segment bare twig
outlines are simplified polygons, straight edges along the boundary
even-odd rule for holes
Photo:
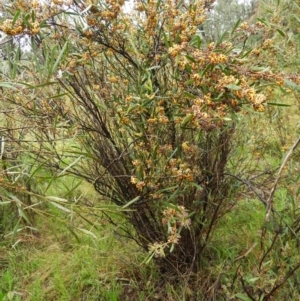
[[[1,46],[12,41],[14,39],[12,38],[9,39],[4,41],[0,43],[0,47]]]
[[[256,247],[257,243],[254,243],[248,250],[241,255],[235,258],[234,261],[236,261],[246,257],[250,254],[255,247]]]
[[[266,207],[266,214],[265,221],[268,222],[270,221],[270,216],[272,209],[272,202],[277,185],[281,177],[281,175],[285,166],[286,165],[288,160],[294,151],[297,147],[300,142],[300,138],[297,139],[297,140],[290,149],[286,155],[281,165],[277,176],[275,180],[274,184],[272,188],[268,200],[267,198]]]
[[[269,300],[269,299],[275,292],[276,291],[287,282],[287,281],[300,267],[300,263],[297,264],[297,265],[286,274],[283,280],[279,283],[274,285],[270,292],[267,294],[265,296],[263,300]]]
[[[271,251],[272,250],[277,239],[278,238],[279,232],[276,232],[276,233],[273,239],[271,244],[268,249],[264,254],[259,264],[259,271],[261,271],[261,268],[264,261],[267,256]]]
[[[248,297],[253,301],[255,301],[255,299],[253,298],[251,293],[253,293],[249,291],[250,288],[246,286],[245,282],[242,276],[240,274],[240,278],[242,285],[242,286]]]
[[[257,191],[253,185],[247,181],[235,175],[228,173],[226,173],[224,174],[232,177],[243,183],[246,186],[252,191],[253,191],[257,198],[266,206],[267,206],[267,202]],[[289,223],[285,221],[283,217],[279,212],[275,210],[273,206],[271,204],[271,211],[277,215],[284,223],[286,225],[297,240],[298,241],[300,241],[300,239],[296,232],[295,232],[289,224]]]

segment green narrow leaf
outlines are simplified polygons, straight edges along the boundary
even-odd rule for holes
[[[171,202],[177,195],[180,190],[179,187],[171,194],[172,195],[168,198],[167,202],[168,201],[170,204]]]
[[[277,106],[286,107],[290,107],[291,105],[280,103],[267,102],[268,105]]]
[[[30,88],[30,89],[34,89],[41,88],[43,87],[57,84],[59,82],[48,82],[43,84],[37,85],[31,85],[24,82],[18,82],[18,83],[26,86]]]
[[[97,157],[92,155],[89,153],[77,151],[72,151],[67,150],[63,151],[66,153],[73,154],[81,155],[82,156],[96,160],[97,160]]]
[[[298,22],[300,25],[300,19],[297,15],[293,14],[292,15]]]
[[[299,91],[300,91],[300,86],[289,80],[285,79],[284,81],[287,86],[291,87],[291,88],[296,90]]]
[[[23,21],[28,28],[32,28],[32,26],[29,21],[28,21],[31,16],[29,13],[28,15],[26,15],[23,19]]]
[[[185,70],[190,74],[192,70],[191,65],[187,64],[186,63]],[[193,79],[193,81],[194,81],[194,80]]]
[[[58,176],[61,176],[63,174],[74,165],[83,158],[81,157],[83,156],[79,156],[79,157],[65,168],[64,169],[64,170],[59,173]]]
[[[11,203],[11,201],[0,201],[0,205],[12,204]]]
[[[18,232],[20,223],[21,223],[21,219],[19,218],[12,232],[13,233],[11,233],[7,235],[12,235],[12,239],[11,237],[12,241],[13,241],[15,237]]]
[[[270,23],[266,20],[259,18],[257,18],[258,21],[264,24],[269,27],[270,25]]]
[[[90,225],[94,228],[98,230],[98,228],[95,224],[94,221],[91,221],[85,217],[86,216],[81,215],[80,210],[77,210],[80,212],[76,212],[77,215],[84,220]]]
[[[86,234],[90,235],[91,236],[96,239],[97,239],[97,236],[92,232],[88,230],[81,228],[76,228]]]
[[[40,28],[43,28],[48,27],[47,22],[46,24],[46,20],[44,20],[39,24]]]
[[[184,83],[186,86],[191,85],[194,83],[194,79],[190,79],[185,82]],[[191,72],[187,70],[189,73]]]
[[[80,240],[78,236],[70,227],[66,227],[75,238],[78,243],[80,243]]]
[[[19,9],[15,14],[12,22],[12,26],[14,26],[20,15],[21,11]]]
[[[46,59],[47,68],[49,75],[49,79],[52,75],[54,70],[53,66],[54,68],[54,60],[57,49],[58,48],[57,45],[54,45],[50,52],[49,51],[49,54],[47,50]],[[45,51],[47,49],[46,47]]]
[[[73,212],[69,209],[61,205],[54,202],[50,201],[50,205],[51,204],[55,207],[63,211],[68,213],[72,213]]]
[[[31,224],[29,219],[22,208],[21,205],[18,205],[18,210],[19,216],[23,218],[28,224]]]
[[[50,180],[48,176],[47,178],[48,180],[48,184],[45,190],[43,191],[46,192],[47,192],[49,188],[50,188],[52,184],[55,179],[55,176],[54,175],[50,177]]]
[[[241,19],[238,19],[238,20],[235,24],[231,32],[231,34],[233,34],[241,22]]]
[[[21,201],[14,195],[10,193],[7,193],[8,197],[9,197],[18,204],[21,204]]]
[[[208,64],[203,71],[201,75],[203,77],[209,69],[213,67],[213,65],[212,64]]]
[[[260,72],[265,72],[269,70],[271,68],[267,67],[264,67],[254,66],[250,68],[251,71]]]
[[[178,185],[170,187],[169,187],[159,190],[159,193],[165,192],[179,188],[178,187]]]
[[[264,296],[265,298],[265,294],[263,293],[260,297],[259,301],[264,301],[265,300]]]
[[[193,119],[194,115],[192,114],[190,114],[186,116],[183,120],[181,124],[181,127],[184,127]]]
[[[66,41],[57,58],[52,69],[52,74],[55,71],[62,58],[62,56],[63,56],[66,49],[68,45],[68,41]]]
[[[173,156],[177,153],[178,149],[178,147],[176,147],[174,151],[172,153],[167,160],[168,162],[172,157],[173,159]]]
[[[194,95],[186,91],[185,90],[184,95],[187,96],[192,99],[196,99],[197,97]]]
[[[227,34],[228,36],[228,32],[226,31],[225,31],[217,42],[216,45],[216,47],[222,43],[226,36]]]
[[[69,201],[67,199],[59,198],[61,197],[51,196],[47,196],[46,198],[51,201],[57,202],[61,202],[66,203]]]
[[[17,72],[17,68],[19,63],[20,53],[20,47],[18,47],[15,53],[14,60],[13,62],[12,60],[12,64],[11,77],[13,79],[15,79]]]
[[[68,93],[60,93],[62,94],[53,95],[52,97],[52,95],[49,97],[45,97],[45,99],[49,100],[57,98],[60,98],[64,96],[68,95]],[[52,83],[55,84],[55,83],[56,82]]]
[[[237,293],[239,294],[234,295],[241,300],[246,301],[254,301],[251,299],[246,295],[241,293]]]
[[[153,66],[149,68],[145,69],[148,71],[155,70],[155,69],[159,69],[162,67],[160,65],[157,65]]]
[[[81,10],[81,13],[82,15],[89,11],[93,6],[93,4],[88,5],[82,12]]]
[[[176,9],[178,9],[184,2],[184,0],[183,0],[179,1],[180,2],[176,5]]]
[[[244,53],[243,53],[241,57],[242,59],[246,57],[252,52],[252,48],[250,49]]]
[[[29,219],[25,213],[22,207],[22,202],[14,195],[10,193],[6,193],[8,197],[9,197],[15,202],[18,209],[18,213],[20,217],[21,217],[29,224],[30,224],[30,220]]]
[[[231,90],[235,90],[236,91],[241,89],[241,87],[233,84],[228,84],[226,87]]]
[[[33,22],[35,22],[35,12],[36,11],[32,10],[31,17]]]
[[[140,196],[137,196],[137,197],[133,199],[123,206],[122,209],[125,209],[131,205],[136,202],[140,199]]]
[[[195,47],[199,49],[200,49],[201,45],[201,38],[199,34],[196,34],[192,39],[190,43],[190,45]]]
[[[220,98],[221,100],[224,94],[223,92],[221,93],[217,96],[217,97],[212,100],[216,102],[219,101],[220,100]]]
[[[13,89],[15,90],[18,89],[11,84],[12,83],[4,82],[0,82],[0,87]]]
[[[285,33],[281,30],[279,29],[275,30],[283,37],[285,37]]]
[[[5,139],[3,135],[1,138],[0,145],[1,145],[0,154],[0,161],[3,157],[4,151],[5,142]]]
[[[149,264],[149,263],[152,259],[154,256],[155,252],[153,251],[150,255],[146,257],[144,261],[143,260],[142,264]]]
[[[152,160],[155,161],[157,157],[157,153],[159,146],[159,144],[157,144],[154,149],[152,153]]]
[[[170,46],[170,45],[167,35],[166,36],[165,32],[163,32],[164,43],[168,49]]]
[[[74,16],[78,16],[79,14],[74,12],[68,11],[64,11],[64,14],[67,15]],[[81,14],[83,13],[81,12],[80,12]]]
[[[195,140],[195,142],[199,142],[201,138],[202,134],[202,133],[201,129],[196,135]]]
[[[67,185],[63,183],[62,184],[65,188],[67,191],[65,195],[64,193],[64,198],[65,198],[70,195],[72,195],[72,194],[82,183],[82,181],[79,181],[79,182],[70,189],[69,189],[68,185]]]
[[[27,182],[31,182],[29,181],[34,178],[35,174],[39,171],[43,169],[41,168],[51,159],[46,160],[45,162],[43,162],[37,166],[37,168],[31,172],[29,177],[27,181]]]
[[[134,40],[134,36],[132,32],[130,35],[129,41],[131,45],[132,49],[135,53],[137,55],[141,52],[136,48],[136,44]]]
[[[179,43],[180,37],[180,31],[177,31],[177,32],[174,39],[174,43],[177,44]]]
[[[184,56],[190,61],[194,63],[196,63],[196,60],[192,57],[189,55]]]
[[[37,72],[40,78],[41,80],[42,78],[43,72],[43,68],[38,59],[37,56],[34,56],[34,65],[37,69]]]
[[[256,281],[260,279],[260,277],[252,277],[254,278],[250,278],[248,281],[251,283],[255,283]]]

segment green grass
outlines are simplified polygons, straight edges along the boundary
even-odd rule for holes
[[[106,300],[110,301],[117,300],[120,293],[120,286],[117,281],[118,277],[118,273],[116,267],[117,260],[113,246],[113,238],[109,237],[95,241],[94,239],[84,236],[80,244],[71,236],[52,235],[50,229],[41,229],[39,236],[23,235],[22,240],[28,239],[25,243],[19,243],[14,250],[9,250],[9,247],[6,248],[7,256],[9,260],[8,266],[2,269],[0,280],[0,290],[5,296],[3,300],[59,300],[63,301],[68,300]],[[10,299],[13,294],[15,296]]]
[[[71,216],[55,207],[51,207],[50,215],[37,215],[37,226],[39,232],[24,230],[17,234],[13,241],[9,240],[2,242],[1,249],[0,300],[48,301],[87,300],[121,301],[132,300],[189,300],[196,291],[183,282],[179,284],[170,283],[163,287],[159,285],[157,274],[152,264],[146,266],[141,264],[146,254],[141,252],[134,243],[116,237],[111,226],[107,224],[98,216],[89,217],[97,227],[92,226],[76,216]],[[212,282],[219,279],[221,284],[218,290],[219,300],[228,300],[238,293],[243,294],[240,282],[236,274],[239,270],[243,272],[243,276],[248,285],[267,285],[276,279],[273,262],[277,260],[279,265],[283,266],[287,264],[285,260],[280,259],[280,254],[272,253],[265,264],[266,275],[263,280],[256,270],[261,256],[260,244],[261,230],[264,224],[265,208],[263,204],[254,198],[241,198],[231,212],[222,218],[216,228],[205,253],[205,260],[201,263],[203,267],[203,275],[199,275],[199,288],[207,278]],[[275,203],[279,212],[286,210],[287,206],[286,201],[290,192],[282,186],[275,194]],[[296,263],[299,258],[295,253],[293,242],[289,242],[291,250],[286,247],[285,251],[290,257],[291,266]],[[83,185],[84,195],[93,202],[94,195],[89,185]],[[296,296],[295,288],[288,284],[283,291]],[[266,244],[270,244],[272,236],[271,230],[267,235]],[[278,247],[286,246],[284,234]],[[86,229],[86,232],[78,231],[78,228]],[[69,229],[77,233],[75,237]],[[286,294],[282,294],[280,298],[286,298]],[[200,290],[197,297],[201,299]],[[11,248],[14,243],[15,247]]]

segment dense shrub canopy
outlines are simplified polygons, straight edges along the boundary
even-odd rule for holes
[[[19,152],[16,156],[25,157],[24,150],[31,150],[26,154],[31,165],[43,166],[58,177],[68,174],[81,178],[93,184],[100,195],[123,209],[127,223],[119,227],[121,234],[132,238],[149,253],[148,259],[155,257],[162,273],[182,274],[189,271],[197,272],[200,268],[201,257],[220,218],[232,209],[236,202],[239,189],[245,183],[239,179],[242,172],[247,178],[254,170],[244,172],[245,162],[232,156],[236,142],[235,133],[238,121],[252,112],[264,112],[268,102],[267,88],[273,87],[284,90],[284,85],[298,87],[300,76],[272,71],[272,66],[264,66],[261,52],[267,53],[271,49],[270,28],[262,20],[252,24],[237,22],[232,31],[225,34],[216,42],[204,40],[197,30],[203,25],[206,13],[213,1],[192,0],[188,1],[135,1],[134,6],[128,10],[123,0],[89,1],[15,1],[1,6],[5,14],[0,30],[14,39],[7,43],[13,56],[7,58],[7,69],[3,74],[3,81],[12,80],[10,84],[2,84],[7,111],[5,115],[10,139],[17,141]],[[270,212],[272,198],[263,200]],[[27,45],[18,47],[17,40]],[[248,41],[255,43],[255,47],[250,48]]]

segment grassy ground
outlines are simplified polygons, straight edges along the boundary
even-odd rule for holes
[[[57,300],[61,301],[74,300],[105,300],[109,301],[126,300],[202,300],[199,290],[198,299],[188,299],[193,292],[182,283],[180,287],[171,282],[161,290],[158,284],[152,264],[146,266],[141,264],[145,255],[134,244],[114,235],[109,226],[103,226],[101,230],[93,231],[94,236],[83,233],[77,232],[79,241],[71,234],[64,224],[53,220],[41,219],[38,224],[39,232],[25,231],[14,238],[20,242],[13,247],[7,243],[2,243],[0,262],[1,273],[0,280],[0,300],[21,300],[30,301]],[[261,255],[260,244],[261,230],[264,219],[264,206],[258,201],[254,199],[240,201],[239,205],[221,221],[216,230],[207,251],[208,255],[202,264],[205,275],[199,275],[199,289],[203,284],[204,279],[221,282],[217,290],[213,292],[217,300],[237,300],[240,284],[236,274],[240,270],[249,285],[264,285],[264,281],[271,281],[271,276],[263,278],[256,270]],[[300,259],[295,253],[290,252],[291,260]],[[286,288],[295,297],[298,291],[292,292],[290,288]]]
[[[118,300],[121,293],[121,284],[131,282],[123,276],[130,251],[136,253],[136,249],[129,242],[124,248],[124,242],[117,239],[110,230],[104,228],[99,231],[93,231],[93,235],[77,232],[77,240],[62,223],[60,224],[44,219],[38,223],[39,233],[25,231],[16,237],[19,243],[13,247],[8,244],[2,245],[1,255],[0,300],[106,300],[110,301]],[[134,255],[130,259],[134,261]]]

